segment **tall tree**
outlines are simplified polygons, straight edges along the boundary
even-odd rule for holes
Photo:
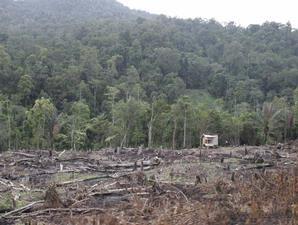
[[[33,137],[33,143],[32,143],[37,149],[42,148],[49,148],[53,147],[53,127],[54,121],[56,114],[56,109],[52,102],[51,103],[50,99],[41,98],[36,100],[34,106],[27,112],[27,116],[30,128],[31,128]]]
[[[71,149],[74,150],[84,149],[86,146],[86,132],[90,118],[90,110],[88,105],[82,101],[77,101],[72,104],[70,113],[68,116],[68,130],[70,137],[70,141]]]
[[[185,148],[186,148],[187,130],[187,126],[188,118],[191,108],[191,104],[189,96],[183,96],[179,98],[177,103],[179,110],[183,116],[183,143],[182,147]]]
[[[115,108],[115,114],[116,118],[115,125],[118,130],[118,136],[120,137],[119,142],[120,146],[126,146],[130,145],[135,146],[141,144],[145,144],[145,137],[144,130],[146,119],[146,114],[148,111],[148,104],[142,101],[138,101],[134,98],[130,98],[127,102],[122,100],[116,103]]]

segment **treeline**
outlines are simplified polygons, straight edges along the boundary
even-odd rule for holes
[[[290,24],[266,23],[262,25],[252,25],[247,28],[239,27],[232,23],[224,26],[213,20],[184,20],[144,14],[134,12],[129,16],[127,8],[123,8],[124,17],[114,18],[122,9],[119,4],[97,1],[80,23],[76,9],[67,14],[73,2],[69,0],[61,1],[59,10],[55,11],[55,4],[46,5],[41,16],[40,7],[27,6],[30,14],[15,9],[17,4],[25,3],[6,0],[0,4],[0,11],[5,12],[7,17],[0,21],[0,150],[27,148],[88,149],[97,149],[108,146],[136,146],[143,145],[151,147],[161,146],[174,148],[195,147],[200,145],[200,136],[204,133],[219,133],[221,143],[228,141],[232,144],[244,144],[255,145],[267,143],[281,142],[298,138],[298,31],[292,28]],[[92,16],[99,8],[106,13],[102,19]],[[34,1],[30,0],[25,4],[38,4]],[[87,0],[84,7],[91,7]]]
[[[105,113],[93,116],[90,108],[84,99],[70,103],[63,112],[59,112],[51,100],[44,98],[37,99],[32,108],[28,109],[19,105],[16,105],[2,95],[0,101],[1,149],[39,148],[72,149],[99,149],[104,147],[127,146],[137,146],[144,145],[150,147],[187,148],[200,146],[200,136],[204,133],[219,133],[221,145],[226,141],[234,145],[244,144],[251,145],[288,141],[297,137],[298,89],[296,89],[296,104],[290,108],[283,98],[276,98],[271,102],[265,102],[261,110],[255,111],[250,110],[248,104],[238,105],[233,113],[226,111],[222,100],[215,100],[214,105],[193,102],[190,97],[185,95],[178,98],[177,103],[169,104],[165,98],[160,96],[152,99],[151,104],[133,95],[124,100],[119,97],[120,91],[114,87],[109,87],[106,94]]]

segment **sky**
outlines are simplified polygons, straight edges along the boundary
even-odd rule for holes
[[[298,28],[298,16],[297,12],[298,6],[298,0],[117,0],[132,9],[138,9],[157,14],[162,14],[173,17],[184,18],[199,18],[209,19],[213,18],[224,24],[232,21],[237,24],[245,27],[250,24],[261,24],[267,21],[271,21],[283,23],[290,22],[294,28]]]

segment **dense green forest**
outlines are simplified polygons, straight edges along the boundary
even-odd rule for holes
[[[130,10],[114,0],[0,0],[0,150],[27,148],[83,149],[97,149],[110,146],[139,146],[177,148],[196,147],[200,145],[200,136],[204,133],[214,133],[219,134],[221,144],[227,141],[234,145],[242,144],[257,145],[287,141],[298,137],[298,31],[287,24],[268,22],[261,25],[251,25],[246,28],[237,26],[232,22],[224,26],[216,21],[199,19],[187,20],[154,15],[139,11]]]

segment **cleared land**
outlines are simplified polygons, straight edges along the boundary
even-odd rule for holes
[[[279,148],[275,146],[245,147],[232,147],[213,149],[168,150],[162,149],[122,149],[118,151],[111,149],[105,149],[94,152],[55,152],[39,150],[11,152],[0,154],[0,224],[64,225],[72,224],[76,225],[123,224],[156,224],[161,225],[174,224],[278,224],[288,225],[298,224],[298,142],[293,142]]]

